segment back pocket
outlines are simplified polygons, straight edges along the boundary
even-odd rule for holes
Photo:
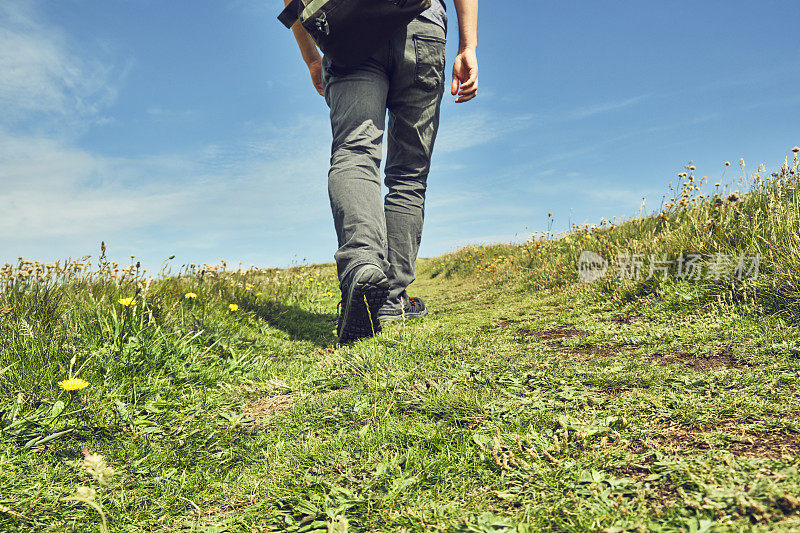
[[[416,58],[416,68],[415,85],[427,91],[433,91],[443,85],[445,61],[445,40],[435,37],[424,35],[415,34],[413,36]]]

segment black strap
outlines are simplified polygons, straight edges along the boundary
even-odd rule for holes
[[[305,6],[301,0],[292,0],[291,4],[288,4],[278,17],[279,21],[284,24],[287,28],[291,28],[296,21],[300,18],[300,13]]]

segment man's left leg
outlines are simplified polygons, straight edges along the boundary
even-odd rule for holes
[[[385,183],[389,190],[384,200],[384,211],[386,220],[388,272],[390,291],[387,301],[379,312],[379,318],[386,320],[412,314],[419,316],[425,312],[421,300],[410,301],[405,289],[415,280],[415,265],[423,228],[425,194],[432,153],[439,122],[440,105],[444,88],[445,31],[435,23],[417,19],[408,26],[405,39],[393,40],[394,68],[387,103],[389,111],[388,146]]]
[[[342,294],[342,307],[336,332],[342,343],[354,341],[380,331],[380,324],[377,319],[378,311],[387,297],[389,286],[387,275],[385,221],[381,201],[380,164],[389,80],[386,72],[389,54],[387,46],[378,50],[360,66],[352,69],[337,68],[327,57],[323,60],[324,70],[323,78],[326,100],[331,110],[330,114],[333,139],[328,188],[339,248],[335,256]]]

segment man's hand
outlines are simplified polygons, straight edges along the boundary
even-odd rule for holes
[[[459,95],[455,103],[462,103],[471,100],[477,96],[478,84],[478,66],[477,57],[475,49],[470,48],[466,48],[459,53],[455,60],[453,68],[453,76],[451,94],[454,96]]]
[[[322,68],[321,63],[321,57],[314,41],[299,22],[293,23],[292,30],[297,42],[303,59],[308,67],[314,87],[319,94],[324,96],[324,91],[322,86],[321,75]],[[284,0],[284,5],[288,5],[292,0]]]
[[[308,63],[307,65],[309,69],[310,75],[315,88],[320,95],[324,97],[324,91],[321,76],[322,66],[320,60],[315,60]]]

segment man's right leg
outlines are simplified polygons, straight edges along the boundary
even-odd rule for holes
[[[323,64],[323,81],[326,100],[331,110],[330,116],[333,136],[331,163],[328,183],[330,200],[339,247],[335,255],[342,294],[342,307],[337,330],[341,342],[347,342],[368,336],[381,329],[376,314],[388,294],[386,246],[386,226],[381,196],[380,171],[381,149],[386,111],[386,100],[389,84],[384,65],[377,55],[355,69],[343,69],[334,65],[325,57]]]

